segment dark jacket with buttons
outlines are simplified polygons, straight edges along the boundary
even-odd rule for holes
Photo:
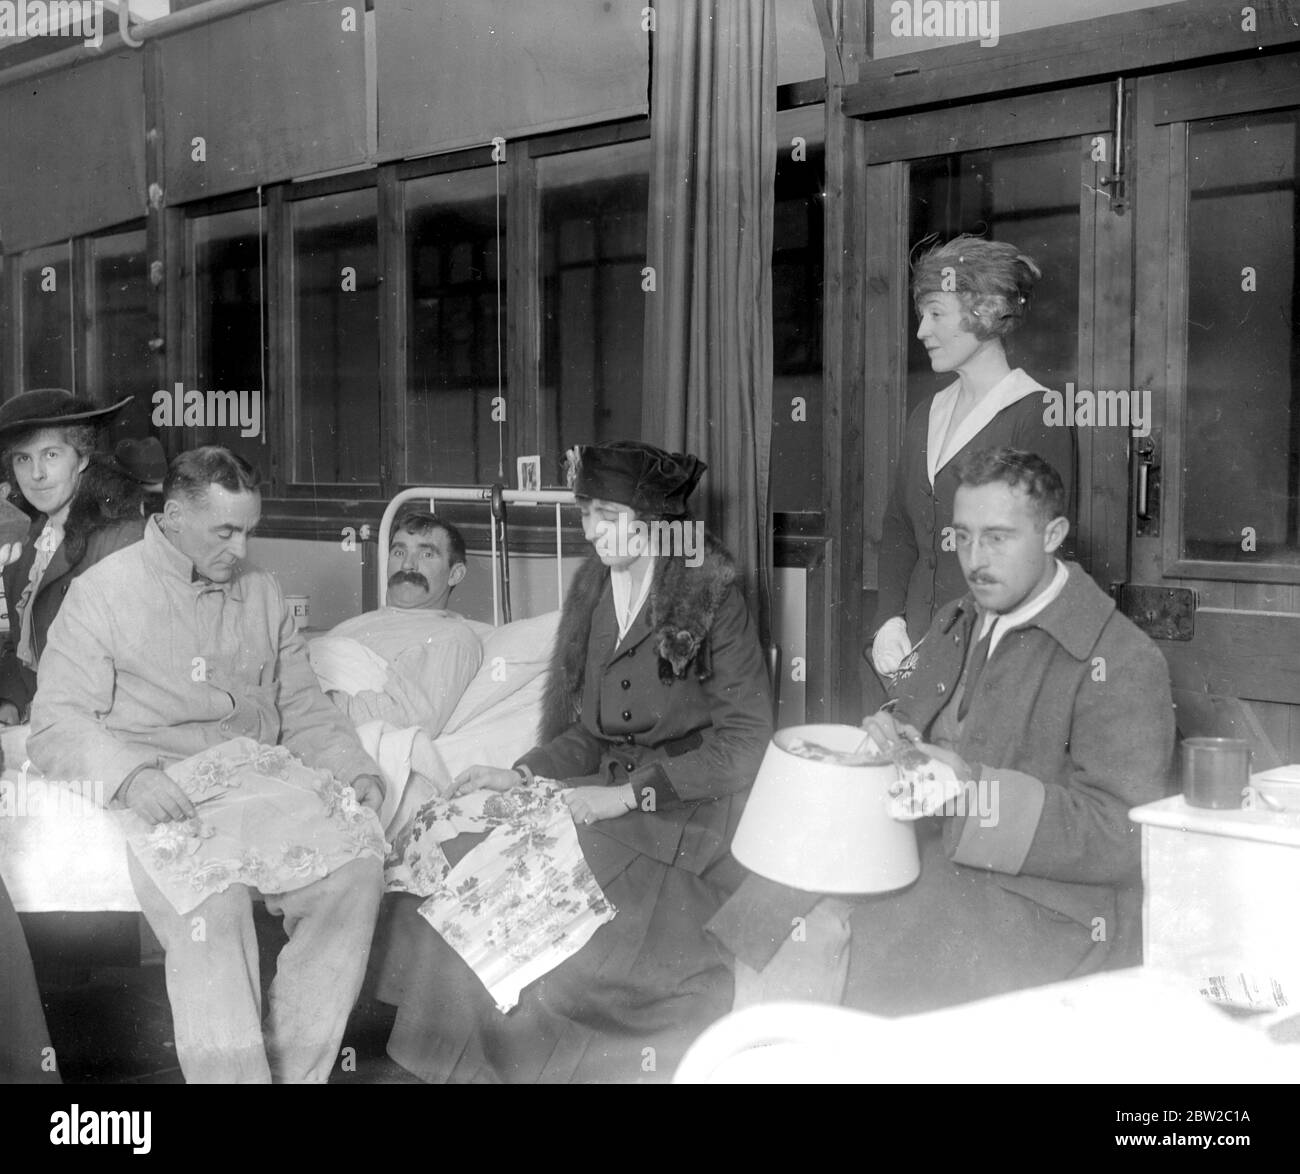
[[[1030,394],[1004,408],[938,471],[932,488],[927,475],[928,428],[933,395],[925,399],[908,418],[897,475],[884,516],[878,563],[878,600],[872,633],[891,617],[904,616],[912,643],[924,636],[936,611],[965,594],[967,589],[953,542],[944,542],[944,529],[951,526],[958,479],[956,469],[963,455],[1006,445],[1038,454],[1056,469],[1062,479],[1067,496],[1067,516],[1072,518],[1075,465],[1073,429],[1044,424],[1044,402],[1038,394]]]
[[[55,551],[33,599],[29,601],[33,623],[33,652],[37,662],[45,645],[48,631],[72,582],[101,559],[142,539],[146,519],[141,508],[146,496],[143,488],[122,473],[110,459],[96,453],[78,481],[77,491],[65,523],[64,540]],[[36,553],[35,544],[46,524],[46,515],[36,514],[19,559],[3,570],[3,585],[10,630],[0,651],[0,702],[11,702],[25,718],[36,688],[37,675],[16,656],[21,624],[17,605],[28,583]]]
[[[566,599],[550,677],[542,743],[520,761],[538,775],[581,785],[632,785],[640,807],[621,817],[599,823],[601,834],[628,849],[699,874],[724,855],[772,731],[772,707],[769,683],[756,630],[734,576],[730,557],[710,541],[701,566],[692,569],[679,557],[658,559],[650,596],[620,645],[608,570],[593,556],[580,571]]]

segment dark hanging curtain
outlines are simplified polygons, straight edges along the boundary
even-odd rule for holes
[[[775,152],[776,33],[774,0],[673,0],[655,6],[656,28],[652,38],[651,157],[647,265],[654,268],[655,291],[646,295],[644,438],[671,450],[694,452],[710,466],[696,498],[699,515],[735,556],[764,645],[771,633],[771,533],[769,493],[772,380],[771,270]]]

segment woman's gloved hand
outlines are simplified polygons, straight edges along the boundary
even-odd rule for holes
[[[890,618],[878,630],[873,641],[871,654],[873,664],[877,672],[883,675],[891,676],[897,672],[902,661],[912,650],[912,645],[908,637],[906,623],[902,616]]]

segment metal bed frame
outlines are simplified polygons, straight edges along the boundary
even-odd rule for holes
[[[491,486],[426,486],[409,488],[396,494],[385,509],[378,534],[377,584],[379,606],[385,605],[387,586],[387,553],[392,524],[402,505],[412,500],[427,501],[429,513],[436,513],[437,502],[483,502],[489,505],[492,523],[490,529],[490,552],[493,568],[493,623],[498,627],[511,621],[511,613],[507,505],[553,506],[556,547],[557,608],[562,608],[564,597],[563,564],[563,507],[577,504],[571,490],[509,490],[499,483]]]

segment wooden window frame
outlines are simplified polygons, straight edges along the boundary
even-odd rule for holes
[[[974,41],[871,60],[871,0],[854,0],[856,26],[841,33],[845,71],[841,109],[849,117],[877,117],[889,111],[917,110],[950,102],[1058,86],[1080,81],[1163,70],[1199,59],[1218,59],[1267,53],[1296,41],[1292,0],[1255,0],[1256,31],[1242,30],[1242,5],[1212,0],[1189,0],[1004,35],[995,46],[985,47]]]
[[[1141,81],[1137,93],[1135,137],[1136,173],[1143,229],[1138,247],[1139,273],[1158,274],[1163,280],[1138,281],[1135,333],[1145,340],[1140,350],[1146,369],[1136,373],[1136,386],[1162,385],[1165,394],[1153,397],[1153,426],[1162,441],[1158,548],[1153,540],[1135,539],[1134,562],[1141,578],[1222,580],[1246,583],[1300,584],[1300,564],[1275,562],[1230,562],[1182,557],[1184,468],[1189,287],[1187,158],[1189,124],[1197,120],[1300,106],[1300,52],[1285,58],[1266,58],[1184,70]]]
[[[267,424],[276,428],[277,438],[267,446],[269,471],[261,536],[333,540],[344,526],[375,523],[392,494],[413,484],[405,479],[405,389],[407,323],[404,183],[427,176],[498,166],[506,168],[506,322],[505,355],[510,408],[506,423],[506,455],[543,450],[539,379],[540,309],[535,293],[538,278],[539,197],[534,162],[540,158],[649,138],[649,120],[636,118],[509,142],[505,163],[492,162],[490,147],[478,147],[264,188],[264,283],[267,320],[267,384],[277,408]],[[380,472],[379,481],[356,486],[290,481],[289,400],[293,367],[291,307],[292,245],[289,205],[295,201],[370,187],[377,189],[378,264],[381,281],[379,304]],[[167,299],[170,337],[184,339],[179,353],[168,356],[168,377],[191,383],[196,369],[195,299],[192,220],[223,212],[257,207],[257,192],[244,191],[169,209],[166,232],[169,280],[181,296]],[[519,551],[554,550],[549,529],[535,533],[525,517],[516,517],[511,544]],[[463,527],[470,542],[486,541],[486,523],[473,521]],[[185,431],[182,444],[194,442]]]
[[[1108,210],[1099,179],[1110,167],[1088,160],[1087,140],[1104,137],[1108,159],[1113,151],[1114,84],[1098,82],[1043,93],[976,102],[957,110],[931,110],[866,122],[864,193],[872,214],[866,227],[863,262],[870,277],[865,309],[863,362],[866,401],[860,458],[864,485],[859,532],[862,546],[861,590],[878,590],[877,564],[885,510],[897,471],[906,420],[907,331],[911,328],[907,257],[909,199],[908,166],[915,158],[1078,138],[1080,150],[1079,334],[1075,368],[1080,387],[1127,386],[1131,357],[1127,308],[1099,295],[1101,284],[1129,264],[1131,214],[1116,216]],[[1077,431],[1079,523],[1087,542],[1076,554],[1102,584],[1127,577],[1127,503],[1108,490],[1129,460],[1127,436],[1120,429],[1096,428]]]
[[[279,413],[280,467],[284,471],[278,485],[276,501],[356,497],[368,499],[384,496],[384,476],[383,441],[386,417],[391,419],[385,399],[384,366],[381,359],[384,343],[386,281],[382,280],[383,243],[377,239],[381,228],[379,168],[276,186],[282,197],[277,203],[276,227],[282,231],[284,239],[271,248],[271,234],[268,230],[267,255],[274,276],[267,283],[274,282],[282,311],[268,328],[275,330],[272,348],[280,378]],[[295,433],[299,411],[297,379],[297,323],[294,302],[294,272],[293,205],[303,201],[373,189],[376,193],[376,249],[375,262],[380,279],[377,292],[379,345],[376,372],[379,382],[379,476],[371,482],[304,482],[293,477],[295,461],[292,438]]]

